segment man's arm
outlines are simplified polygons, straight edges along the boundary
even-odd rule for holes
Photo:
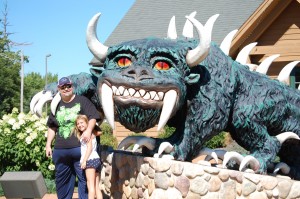
[[[54,139],[55,135],[55,129],[53,128],[48,127],[47,137],[46,148],[46,156],[51,158],[52,156],[52,147],[51,147],[53,139]]]
[[[88,123],[88,127],[87,128],[83,133],[81,137],[82,137],[82,138],[86,143],[90,140],[92,132],[96,124],[96,119],[90,119]]]

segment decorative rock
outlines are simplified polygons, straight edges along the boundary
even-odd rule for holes
[[[242,187],[242,192],[244,196],[247,196],[254,192],[256,189],[256,188],[255,184],[248,180],[244,180]]]
[[[243,195],[242,194],[242,185],[239,183],[237,183],[236,186],[236,191],[239,196]]]
[[[123,186],[123,193],[125,194],[126,198],[130,198],[129,197],[131,194],[131,188],[128,186]]]
[[[229,174],[230,178],[237,180],[240,184],[241,183],[243,182],[243,177],[241,173],[242,172],[235,171],[231,171]]]
[[[291,188],[291,190],[288,196],[288,198],[299,198],[300,196],[300,182],[294,182]]]
[[[183,174],[184,172],[184,175],[191,179],[195,178],[197,176],[201,176],[205,173],[203,167],[203,166],[193,164],[189,163],[187,163],[183,166],[185,166],[184,170]]]
[[[151,195],[151,199],[168,199],[168,197],[164,190],[160,189],[155,189]]]
[[[172,160],[164,159],[155,158],[151,158],[150,160],[149,158],[149,164],[155,171],[162,172],[169,170],[171,165]]]
[[[132,199],[138,199],[138,195],[137,191],[138,191],[136,187],[133,187],[131,191],[131,195]]]
[[[279,194],[279,190],[276,188],[274,189],[273,189],[272,193],[273,191],[273,197],[278,198]]]
[[[155,174],[155,170],[153,168],[149,167],[148,174],[149,177],[153,179]]]
[[[237,194],[236,183],[233,181],[226,181],[228,182],[224,182],[221,187],[220,192],[220,198],[225,198],[226,195],[226,199],[235,199]],[[240,190],[240,194],[238,195],[241,195],[241,187]]]
[[[195,179],[191,180],[190,190],[195,193],[197,193],[201,195],[201,196],[205,195],[208,191],[208,184],[205,180],[200,177],[196,177]]]
[[[273,189],[277,186],[278,182],[278,180],[274,177],[264,176],[261,180],[261,182],[264,188],[268,190],[272,190]]]
[[[154,182],[155,182],[155,186],[162,189],[167,190],[169,186],[169,180],[168,176],[164,173],[155,173]]]
[[[221,170],[215,167],[204,166],[203,168],[205,169],[203,170],[210,174],[214,174],[217,175],[220,171]]]
[[[141,167],[141,172],[145,175],[147,175],[149,168],[149,164],[142,164]]]
[[[256,175],[249,173],[244,173],[244,177],[250,181],[256,184],[256,185],[260,182],[260,178],[262,178],[258,175]]]
[[[146,187],[149,185],[151,180],[150,179],[148,176],[144,176],[144,184],[142,184]]]
[[[149,194],[148,189],[145,189],[144,194],[143,192],[143,197],[141,198],[145,199],[149,199]]]
[[[181,164],[176,162],[171,165],[171,170],[173,174],[178,176],[182,174],[183,170],[183,164]]]
[[[267,190],[265,191],[268,198],[270,198],[274,195],[273,194],[272,190]]]
[[[226,181],[229,179],[229,175],[228,170],[222,169],[221,169],[218,175],[221,181],[225,182]]]
[[[259,191],[263,191],[263,185],[262,187],[261,183],[257,184],[257,186],[256,191],[261,192]]]
[[[191,192],[189,192],[186,198],[189,199],[201,199],[202,197],[198,194]]]
[[[143,186],[142,185],[144,184],[144,174],[143,176],[142,172],[140,172],[137,177],[136,181],[135,186],[139,188]]]
[[[209,191],[212,192],[216,192],[220,190],[221,184],[222,182],[218,177],[214,176],[210,179],[209,183],[210,187],[209,185]]]
[[[206,173],[201,177],[204,179],[208,182],[211,178],[211,175],[210,175]]]
[[[204,196],[200,198],[203,199],[211,199],[222,198],[226,198],[227,199],[228,197],[224,195],[225,196],[221,196],[218,192],[209,192]]]
[[[129,186],[132,187],[135,185],[135,178],[131,177],[129,181]]]
[[[179,191],[175,188],[169,188],[166,192],[166,193],[168,197],[168,198],[175,199],[182,199],[182,195],[181,195],[180,191]]]
[[[142,188],[138,188],[137,191],[138,198],[143,198],[143,189]]]
[[[187,196],[188,190],[189,192],[190,183],[189,179],[184,176],[180,176],[176,178],[175,181],[175,188],[176,188],[180,191],[182,196],[185,197]]]
[[[285,180],[284,181],[280,181],[278,184],[279,196],[281,198],[287,198],[288,195],[291,189],[292,185],[293,184],[289,181]]]
[[[249,197],[249,199],[267,199],[268,198],[266,193],[262,192],[256,192],[252,193]]]

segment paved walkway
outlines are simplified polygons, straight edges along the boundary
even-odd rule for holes
[[[57,199],[57,195],[55,194],[45,194],[45,196],[41,199]],[[75,192],[73,195],[72,199],[78,199],[78,193]],[[0,198],[1,199],[5,199],[7,198],[3,196],[1,197]]]

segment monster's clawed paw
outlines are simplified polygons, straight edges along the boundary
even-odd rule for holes
[[[51,91],[41,91],[35,95],[32,99],[30,103],[30,108],[31,112],[39,116],[40,118],[42,115],[42,109],[45,103],[46,103],[53,100],[53,95]],[[55,110],[58,103],[60,101],[60,97],[59,95],[59,100],[56,105],[55,108]],[[56,99],[57,101],[57,96]],[[52,110],[52,105],[51,108]]]
[[[174,159],[174,157],[168,153],[171,153],[174,149],[173,145],[172,145],[168,142],[162,142],[159,147],[158,152],[156,154],[155,153],[153,157],[157,158],[160,157],[170,159]],[[167,153],[168,154],[163,154],[163,153]]]
[[[285,163],[281,162],[277,164],[276,165],[274,169],[273,173],[276,174],[280,171],[284,174],[287,174],[285,175],[289,174],[290,170],[290,167]]]
[[[139,148],[145,147],[149,149],[149,150],[153,150],[155,147],[155,140],[152,138],[141,136],[130,136],[128,137],[127,137],[123,140],[121,142],[118,146],[118,150],[125,150],[129,148],[129,146],[133,145],[134,144],[132,151],[132,152],[136,152]]]

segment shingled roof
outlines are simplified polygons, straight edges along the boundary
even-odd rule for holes
[[[151,36],[162,38],[166,37],[170,19],[175,16],[178,37],[182,34],[183,27],[186,20],[185,16],[195,11],[197,11],[196,19],[205,24],[208,18],[215,14],[220,14],[213,28],[212,40],[219,44],[220,44],[224,37],[232,30],[240,28],[243,24],[254,12],[258,7],[262,4],[263,0],[249,0],[245,1],[235,0],[209,0],[211,1],[203,0],[150,0],[137,0],[129,10],[112,33],[105,42],[105,45],[110,46],[125,41],[145,38]],[[99,61],[94,58],[90,64],[93,65],[98,65]]]

